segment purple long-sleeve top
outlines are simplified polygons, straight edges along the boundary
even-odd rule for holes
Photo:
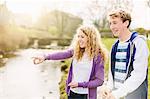
[[[98,57],[95,57],[94,56],[92,69],[89,80],[88,82],[78,82],[78,87],[88,88],[88,99],[97,99],[97,87],[102,85],[104,81],[104,63],[105,62],[101,61],[101,55],[100,54],[96,56]],[[71,49],[63,51],[50,54],[46,55],[45,59],[48,60],[57,60],[71,58],[73,55],[73,51],[74,50]],[[69,96],[70,93],[70,87],[68,85],[72,80],[73,73],[72,62],[69,70],[68,77],[66,83],[66,91]]]

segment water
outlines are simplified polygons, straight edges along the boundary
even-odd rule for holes
[[[16,57],[8,60],[8,61],[5,67],[0,69],[0,99],[59,99],[59,86],[58,84],[61,78],[61,72],[59,66],[58,68],[59,62],[60,61],[46,61],[43,63],[39,65],[34,65],[32,61],[31,57],[37,55],[37,54],[40,55],[49,51],[47,50],[43,50],[29,49],[25,49],[27,50],[22,50],[17,53],[19,55]]]

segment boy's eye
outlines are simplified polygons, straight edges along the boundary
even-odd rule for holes
[[[108,24],[111,25],[111,23]]]
[[[113,24],[116,24],[116,22],[113,22]]]
[[[117,24],[117,22],[115,21],[113,21],[112,24]]]

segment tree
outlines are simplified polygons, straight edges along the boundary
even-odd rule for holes
[[[93,24],[100,30],[106,28],[108,28],[107,15],[108,12],[113,9],[117,9],[119,8],[126,9],[130,11],[132,11],[132,7],[133,5],[132,1],[128,0],[104,0],[106,1],[102,0],[104,1],[98,0],[91,0],[87,5],[84,12],[80,12],[81,15],[82,13],[82,16],[85,21],[85,24],[87,20],[87,23]]]
[[[7,7],[6,2],[2,3],[4,4],[0,4],[0,25],[8,25],[10,21],[10,13]]]
[[[17,29],[19,28],[16,28],[14,24],[10,24],[10,23],[12,20],[12,12],[9,11],[7,7],[6,2],[2,3],[4,4],[0,4],[0,50],[10,51],[15,50],[16,50],[17,48],[24,47],[27,45],[28,41],[28,39],[26,35],[19,33],[21,32]]]
[[[76,31],[75,31],[76,29],[79,25],[80,24],[82,23],[82,19],[78,17],[68,13],[62,11],[56,10],[52,10],[54,11],[48,12],[47,13],[42,15],[37,24],[39,25],[36,27],[41,28],[49,32],[51,33],[49,34],[55,34],[52,36],[59,37],[72,37],[73,35]]]
[[[147,5],[150,9],[150,0],[145,1],[147,2]]]
[[[84,12],[80,12],[79,15],[81,15],[81,16],[84,21],[83,25],[84,24],[92,24],[96,26],[98,30],[108,27],[107,18],[106,20],[107,10],[107,6],[104,4],[107,4],[107,0],[106,0],[102,2],[99,0],[93,0],[89,1],[85,7],[85,11]]]
[[[119,8],[127,10],[131,12],[132,10],[133,4],[132,0],[108,0],[110,6],[108,7],[110,7],[109,10],[114,9],[118,9]]]
[[[50,13],[52,15],[52,19],[50,19],[51,21],[51,25],[55,26],[57,29],[58,35],[59,37],[63,37],[67,36],[72,37],[73,35],[76,31],[76,29],[79,25],[80,24],[82,23],[82,19],[81,19],[78,17],[68,13],[61,11],[55,10]]]

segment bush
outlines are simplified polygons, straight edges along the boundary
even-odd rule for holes
[[[21,33],[16,29],[14,28],[16,27],[8,26],[0,26],[0,37],[1,35],[0,44],[0,49],[6,51],[10,51],[15,50],[19,48],[25,48],[27,46],[28,42],[29,41],[27,36],[25,34]]]
[[[59,84],[60,84],[60,99],[67,99],[67,96],[65,88],[66,88],[66,81],[69,68],[70,64],[70,60],[63,60],[65,61],[61,61],[61,70],[63,73],[62,78],[61,76],[61,80]]]

